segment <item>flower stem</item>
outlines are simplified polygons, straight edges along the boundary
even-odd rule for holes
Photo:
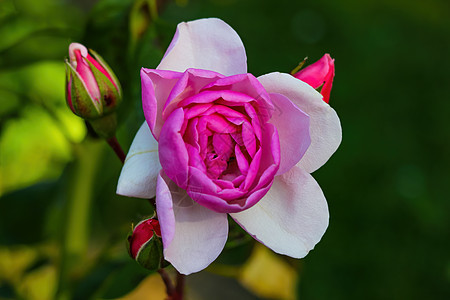
[[[112,148],[117,156],[121,161],[123,164],[125,161],[126,156],[116,137],[114,135],[114,137],[107,139],[107,141],[108,145]]]
[[[176,289],[176,293],[178,297],[177,300],[183,300],[184,288],[185,279],[185,275],[182,274],[177,272],[177,280]]]
[[[172,295],[174,291],[174,287],[171,280],[169,276],[165,270],[161,268],[161,269],[158,270],[158,272],[160,275],[166,287],[166,292],[169,297]]]
[[[180,273],[176,271],[176,286],[174,286],[169,276],[165,270],[163,269],[159,269],[158,272],[160,275],[166,287],[166,292],[168,297],[167,300],[183,300],[184,290],[184,281],[185,275],[181,274]]]

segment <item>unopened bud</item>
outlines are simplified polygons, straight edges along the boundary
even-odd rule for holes
[[[156,270],[162,267],[164,262],[163,255],[163,250],[160,227],[158,220],[152,218],[146,219],[137,224],[129,234],[127,240],[127,245],[130,256],[142,266],[150,270]]]
[[[335,68],[334,61],[329,54],[325,54],[321,59],[314,63],[297,72],[297,67],[295,70],[293,76],[305,82],[311,86],[319,91],[323,96],[323,100],[327,103],[329,103],[330,95],[332,87],[333,80],[335,75]],[[304,60],[300,67],[304,65]]]
[[[78,43],[72,43],[69,47],[69,60],[66,59],[66,96],[67,104],[74,113],[84,119],[88,120],[99,135],[104,138],[108,138],[114,135],[116,127],[115,115],[113,115],[122,98],[121,88],[118,80],[110,68],[102,58],[95,52]]]

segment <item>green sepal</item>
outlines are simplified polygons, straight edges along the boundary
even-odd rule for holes
[[[120,83],[115,74],[106,62],[98,53],[91,49],[89,49],[89,51],[98,63],[106,70],[113,80],[116,85],[120,96],[122,96],[122,93]]]
[[[325,82],[314,90],[318,91],[317,92],[321,93],[324,85],[325,83]]]
[[[66,80],[71,81],[71,100],[73,108],[74,113],[84,119],[93,119],[98,118],[103,115],[103,111],[102,104],[91,97],[91,95],[89,94],[86,86],[82,80],[79,75],[70,63],[66,59],[65,63],[69,74],[66,75]]]
[[[67,106],[70,108],[73,113],[77,113],[73,110],[75,109],[71,107],[69,103],[69,91],[68,93],[69,88],[70,76],[70,70],[69,66],[70,66],[66,58],[65,63],[65,97]],[[72,99],[70,99],[71,103],[72,101]]]
[[[88,120],[91,125],[93,130],[96,132],[99,137],[107,140],[115,136],[115,134],[117,126],[117,118],[115,113],[111,113],[111,114],[106,115],[99,118]]]
[[[308,58],[309,57],[305,57],[303,61],[298,64],[297,67],[293,69],[290,73],[292,75],[294,75],[302,69]]]
[[[105,62],[102,57],[92,50],[89,50],[92,54],[94,58],[108,73],[111,77],[114,83],[104,74],[93,65],[89,60],[85,60],[89,65],[91,69],[99,87],[101,95],[104,112],[106,114],[115,111],[116,107],[120,104],[122,100],[122,96],[121,87],[119,82],[109,66]]]
[[[126,239],[126,248],[128,253],[130,257],[132,257],[131,248],[130,240],[131,240],[133,234],[134,226],[132,226],[132,228],[129,232]]]
[[[163,258],[165,257],[162,256],[161,261],[161,263],[160,268],[164,268],[169,266],[172,264]]]
[[[161,268],[161,263],[163,255],[163,248],[161,240],[157,237],[154,232],[154,236],[147,241],[141,248],[137,254],[136,260],[140,265],[149,270],[155,271]]]

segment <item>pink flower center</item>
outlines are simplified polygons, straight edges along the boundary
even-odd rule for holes
[[[231,182],[235,188],[242,184],[244,178],[248,173],[249,166],[260,148],[260,139],[255,133],[255,128],[251,124],[256,125],[256,130],[260,131],[260,122],[258,118],[252,120],[249,116],[247,110],[252,114],[256,114],[254,107],[250,104],[239,106],[229,107],[229,103],[221,97],[212,103],[204,104],[191,104],[184,108],[186,118],[181,132],[184,142],[189,145],[190,153],[190,164],[205,172],[209,178],[217,182],[217,180]]]

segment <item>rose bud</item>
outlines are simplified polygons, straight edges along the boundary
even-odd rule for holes
[[[127,240],[127,246],[130,256],[146,269],[152,270],[156,270],[162,267],[163,248],[162,244],[160,226],[158,220],[151,218],[144,220],[137,224],[129,234]]]
[[[96,132],[103,138],[109,138],[114,134],[116,125],[115,116],[112,114],[122,99],[121,87],[116,77],[110,68],[101,57],[95,52],[78,43],[71,43],[69,47],[69,60],[66,59],[66,96],[67,104],[74,113],[84,119],[88,120]]]
[[[335,74],[335,70],[334,61],[329,54],[325,54],[320,60],[293,74],[293,76],[305,82],[310,85],[316,89],[322,88],[319,90],[323,97],[323,100],[328,104],[332,87],[333,79]]]

